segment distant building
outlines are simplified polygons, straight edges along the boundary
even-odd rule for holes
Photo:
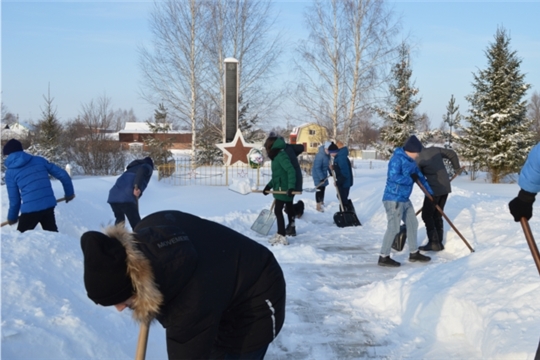
[[[326,128],[318,124],[314,123],[306,123],[301,125],[294,128],[291,133],[289,140],[291,144],[300,144],[304,145],[305,152],[308,154],[316,154],[318,150],[318,147],[328,140],[328,137]]]
[[[162,140],[170,139],[172,142],[172,147],[168,150],[191,149],[192,135],[191,131],[179,130],[172,130],[165,133],[153,133],[146,122],[126,122],[125,128],[118,133],[118,139],[120,142],[123,150],[147,150],[144,144],[144,139],[150,137]]]
[[[2,125],[1,138],[2,141],[7,141],[13,138],[20,140],[25,139],[29,136],[30,132],[29,127],[23,125],[19,123],[14,123],[10,124]]]

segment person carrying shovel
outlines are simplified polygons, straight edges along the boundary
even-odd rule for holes
[[[119,311],[130,308],[134,319],[145,327],[155,319],[166,329],[166,345],[169,359],[239,359],[258,360],[263,359],[269,345],[279,333],[284,323],[286,296],[286,286],[282,269],[272,253],[268,248],[225,226],[190,214],[174,210],[167,210],[150,214],[140,221],[133,232],[129,232],[122,224],[108,227],[104,232],[88,231],[81,236],[81,247],[84,258],[84,283],[89,299],[101,306],[113,306]]]
[[[531,150],[523,167],[520,172],[518,182],[520,189],[517,196],[508,203],[509,210],[515,221],[516,222],[522,222],[522,226],[526,224],[529,231],[528,221],[533,217],[533,203],[538,192],[540,192],[540,144],[536,144]],[[539,254],[531,232],[529,242],[534,257],[533,247],[536,250],[536,254]],[[539,344],[534,359],[540,359],[540,342]]]
[[[416,180],[420,180],[429,193],[433,193],[424,176],[420,171],[415,161],[423,147],[419,140],[413,135],[406,142],[403,147],[396,148],[389,162],[387,179],[383,197],[383,203],[387,217],[387,228],[385,232],[378,262],[378,266],[395,267],[399,267],[401,264],[390,257],[391,247],[395,237],[400,231],[400,221],[402,220],[406,223],[408,241],[410,254],[409,261],[429,262],[432,259],[418,252],[417,237],[418,221],[412,204],[410,198]]]
[[[450,178],[445,166],[443,159],[449,159],[456,174],[462,170],[456,152],[450,149],[434,147],[424,148],[416,158],[416,162],[420,170],[425,176],[433,192],[432,200],[425,196],[422,209],[422,220],[424,221],[428,239],[428,243],[418,248],[423,251],[439,251],[444,250],[443,240],[444,230],[444,225],[441,213],[436,208],[436,204],[443,210],[449,194],[451,190]]]
[[[285,150],[286,144],[283,138],[279,137],[269,137],[265,142],[265,148],[268,156],[271,160],[272,177],[270,181],[263,190],[263,195],[268,195],[272,189],[276,192],[285,192],[285,194],[273,193],[275,201],[274,213],[277,221],[277,234],[268,241],[273,245],[280,244],[289,245],[286,236],[287,234],[283,212],[283,208],[286,207],[286,212],[288,217],[289,227],[289,235],[296,235],[295,222],[295,213],[293,203],[295,188],[297,181],[297,175],[289,157]]]

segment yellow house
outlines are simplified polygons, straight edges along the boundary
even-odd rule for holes
[[[300,125],[294,128],[293,129],[290,135],[290,144],[303,144],[306,154],[316,154],[319,146],[328,140],[327,132],[326,128],[318,124],[314,123],[308,123]]]

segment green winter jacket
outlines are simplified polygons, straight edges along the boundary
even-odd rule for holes
[[[295,189],[296,177],[296,171],[292,165],[289,157],[285,151],[286,143],[282,138],[278,138],[274,143],[272,147],[270,157],[272,161],[271,165],[272,173],[272,180],[266,185],[275,191],[286,191],[289,189]],[[274,199],[289,202],[293,201],[293,197],[290,197],[284,194],[274,194]]]

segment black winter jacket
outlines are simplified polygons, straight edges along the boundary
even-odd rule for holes
[[[456,171],[460,169],[460,163],[457,155],[454,150],[437,147],[430,147],[428,148],[423,148],[416,160],[417,165],[426,178],[427,181],[433,192],[433,196],[439,196],[448,194],[451,192],[451,188],[449,176],[443,161],[443,158],[449,159],[453,167]]]
[[[170,359],[208,359],[213,351],[224,351],[241,354],[254,351],[270,343],[277,336],[284,322],[285,310],[285,283],[282,271],[272,253],[265,247],[239,233],[220,224],[178,211],[161,211],[145,217],[137,226],[134,234],[124,233],[109,236],[120,238],[128,252],[128,268],[133,281],[137,296],[133,315],[137,321],[147,321],[155,317],[166,329],[167,350]],[[148,282],[148,276],[139,280],[140,274],[150,273],[154,280]],[[138,256],[129,256],[131,247]]]

